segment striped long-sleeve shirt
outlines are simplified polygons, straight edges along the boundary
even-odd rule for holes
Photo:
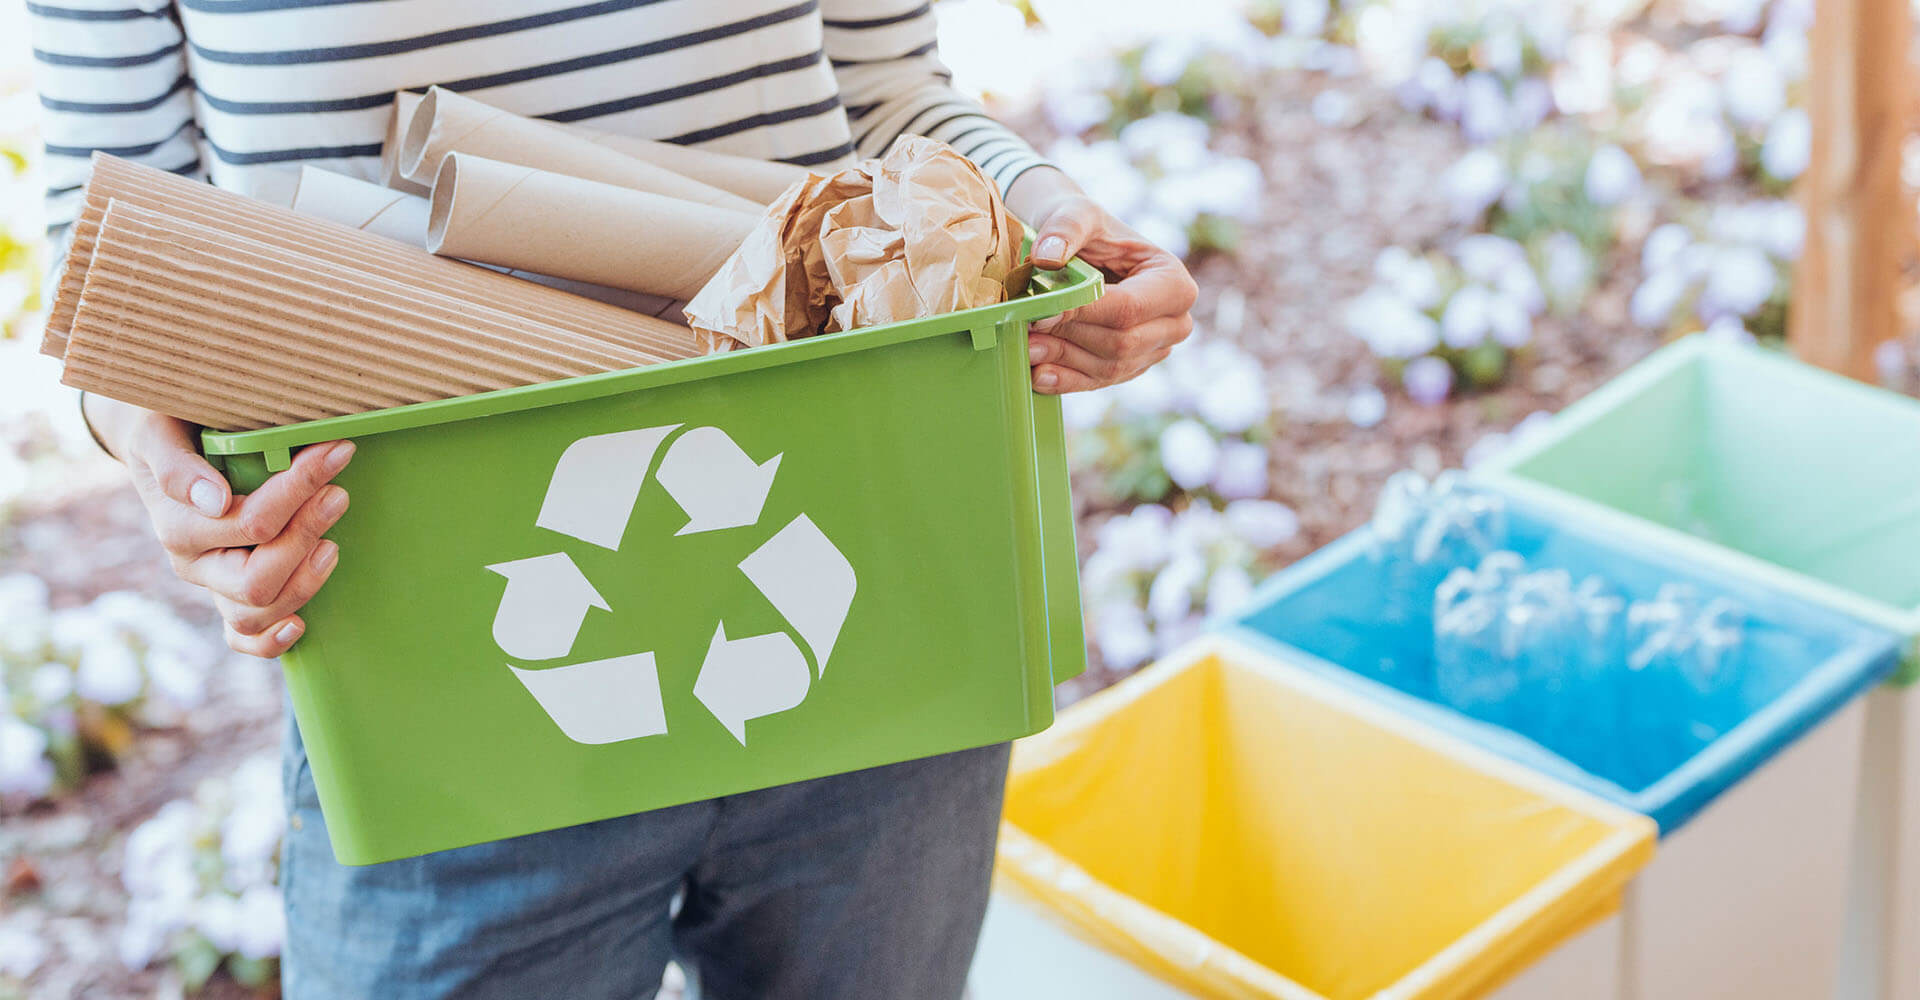
[[[462,0],[28,0],[46,143],[50,231],[58,234],[75,215],[91,152],[104,151],[272,201],[286,201],[301,163],[373,179],[394,91],[439,84],[522,114],[804,165],[879,154],[903,132],[939,137],[976,161],[1003,189],[1039,160],[1030,147],[953,89],[936,52],[934,14],[916,0]]]

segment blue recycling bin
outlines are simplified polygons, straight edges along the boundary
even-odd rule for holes
[[[1565,568],[1575,580],[1597,573],[1627,601],[1651,599],[1666,583],[1689,584],[1703,600],[1730,597],[1746,611],[1743,643],[1731,681],[1710,694],[1627,670],[1624,659],[1564,689],[1529,683],[1505,697],[1459,698],[1460,687],[1439,682],[1434,653],[1434,587],[1450,568],[1444,560],[1421,567],[1378,543],[1370,526],[1360,528],[1267,581],[1243,610],[1217,627],[1280,657],[1350,684],[1392,708],[1561,781],[1649,815],[1662,830],[1662,849],[1631,890],[1621,918],[1628,926],[1624,978],[1642,999],[1826,995],[1837,972],[1864,710],[1857,698],[1896,670],[1901,640],[1897,634],[1774,589],[1507,497],[1503,547],[1525,557],[1529,569]]]

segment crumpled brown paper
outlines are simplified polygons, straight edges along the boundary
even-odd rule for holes
[[[740,247],[688,305],[685,313],[697,334],[714,350],[758,346],[812,335],[922,317],[999,302],[1023,289],[1032,269],[1020,256],[1023,230],[978,167],[937,140],[909,136],[896,143],[882,159],[864,161],[830,176],[810,175],[777,198]]]

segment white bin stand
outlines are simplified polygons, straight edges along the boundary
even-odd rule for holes
[[[1856,700],[1730,789],[1661,843],[1652,861],[1628,889],[1623,916],[1626,932],[1622,1000],[1815,1000],[1833,995],[1846,923],[1849,853],[1855,833],[1854,806],[1861,768],[1865,704]]]
[[[994,892],[970,975],[968,1000],[1206,1000],[1180,990],[1086,940],[1027,901],[1011,893]],[[1493,993],[1487,1000],[1616,1000],[1621,994],[1623,920],[1617,913],[1570,939]]]
[[[1920,701],[1920,687],[1884,688],[1870,695],[1851,878],[1848,931],[1837,997],[1841,1000],[1920,1000]]]

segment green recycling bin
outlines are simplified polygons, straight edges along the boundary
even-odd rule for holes
[[[1920,702],[1920,689],[1911,686],[1920,661],[1920,519],[1920,401],[1852,381],[1771,351],[1697,336],[1668,346],[1560,414],[1543,431],[1497,457],[1481,474],[1499,489],[1558,507],[1587,525],[1632,535],[1686,559],[1774,587],[1909,637],[1897,687],[1874,692],[1868,701],[1840,997],[1920,1000],[1920,949],[1901,945],[1920,936]]]
[[[336,857],[344,864],[372,863],[1001,741],[1044,729],[1052,720],[1052,686],[1084,669],[1075,546],[1058,400],[1031,392],[1026,324],[1096,299],[1101,278],[1079,261],[1066,271],[1038,276],[1026,296],[993,306],[745,351],[257,431],[203,436],[204,449],[243,493],[255,488],[305,444],[349,438],[359,450],[339,480],[353,506],[329,534],[340,546],[338,569],[304,613],[309,629],[282,661]]]

